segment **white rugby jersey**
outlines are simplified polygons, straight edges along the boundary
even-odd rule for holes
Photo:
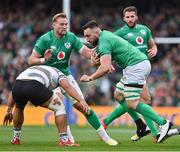
[[[38,66],[34,66],[30,67],[21,73],[16,79],[17,80],[34,80],[38,81],[43,84],[48,88],[52,90],[53,89],[57,88],[59,86],[59,82],[63,79],[67,79],[67,78],[62,72],[57,69],[56,68],[44,65],[36,65]]]

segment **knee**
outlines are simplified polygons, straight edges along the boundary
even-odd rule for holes
[[[137,100],[127,100],[126,102],[126,106],[130,109],[135,110],[139,101]]]
[[[118,101],[119,102],[123,99],[123,95],[118,91],[115,91],[114,94],[114,99]]]

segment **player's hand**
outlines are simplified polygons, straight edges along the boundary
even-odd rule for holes
[[[114,66],[112,64],[111,66],[111,70],[107,73],[113,73],[115,70]]]
[[[94,50],[91,55],[91,66],[99,66],[100,64],[100,59],[98,55]]]
[[[156,56],[157,52],[158,51],[154,49],[150,49],[149,48],[148,53],[149,58],[154,58],[152,57]]]
[[[7,112],[5,116],[4,115],[3,125],[7,125],[6,126],[12,122],[13,118],[13,114],[11,112]]]
[[[52,56],[52,51],[54,50],[50,49],[47,49],[44,54],[45,61],[48,61]]]
[[[83,75],[80,79],[81,82],[87,82],[91,81],[90,77],[87,75]]]
[[[86,102],[83,100],[84,101],[80,101],[80,102],[82,106],[82,110],[84,114],[89,114],[90,113],[90,109]]]

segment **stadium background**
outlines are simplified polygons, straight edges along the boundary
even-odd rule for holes
[[[83,35],[81,28],[88,20],[95,19],[100,24],[101,28],[113,31],[117,29],[123,25],[122,15],[122,11],[125,6],[134,5],[138,8],[139,22],[145,24],[151,29],[157,41],[159,37],[163,38],[175,38],[171,43],[169,39],[162,40],[158,42],[158,55],[151,61],[152,65],[152,71],[148,81],[149,86],[152,97],[152,106],[157,107],[161,107],[156,109],[160,113],[171,118],[176,115],[175,119],[176,125],[180,125],[179,111],[180,101],[180,42],[180,6],[178,5],[178,0],[158,0],[144,1],[138,0],[134,1],[116,0],[106,1],[100,0],[96,0],[96,2],[89,0],[71,0],[71,18],[70,23],[71,27],[71,31],[81,37]],[[36,39],[51,28],[50,22],[52,17],[55,13],[62,12],[62,1],[52,0],[54,1],[32,0],[15,0],[1,0],[0,11],[0,110],[3,114],[0,118],[0,125],[2,122],[2,118],[5,112],[4,104],[6,104],[8,95],[16,76],[24,69],[28,67],[27,63],[27,59],[31,52]],[[111,111],[113,106],[117,104],[112,98],[112,94],[114,89],[114,85],[119,79],[121,75],[121,70],[117,70],[114,74],[109,75],[93,82],[84,84],[79,82],[81,88],[88,103],[93,106],[106,106],[102,109],[98,111]],[[77,81],[83,73],[91,73],[94,69],[90,67],[87,60],[73,53],[71,60],[71,70]],[[123,124],[131,124],[131,120],[125,116],[124,118],[119,120],[117,124],[124,122]],[[71,118],[75,114],[70,114],[69,119],[70,123],[81,123]],[[45,118],[47,111],[44,112],[42,117],[33,124],[37,124],[40,120]],[[68,104],[68,111],[72,112],[71,105]],[[104,117],[103,113],[99,112],[99,116]],[[39,108],[37,114],[43,112]],[[34,112],[35,108],[30,105],[30,110],[32,107]],[[76,113],[79,119],[82,117]],[[44,120],[42,124],[47,124]],[[110,110],[105,110],[110,107]],[[31,120],[31,116],[28,120],[27,121]],[[28,115],[29,111],[25,113]]]

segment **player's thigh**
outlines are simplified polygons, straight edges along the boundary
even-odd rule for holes
[[[140,101],[141,101],[145,103],[150,104],[151,102],[151,98],[148,86],[145,84],[143,87],[143,89],[140,95]]]
[[[124,89],[124,85],[120,80],[116,85],[116,87],[114,93],[114,99],[118,101],[119,102],[121,102],[122,98],[123,100]]]

